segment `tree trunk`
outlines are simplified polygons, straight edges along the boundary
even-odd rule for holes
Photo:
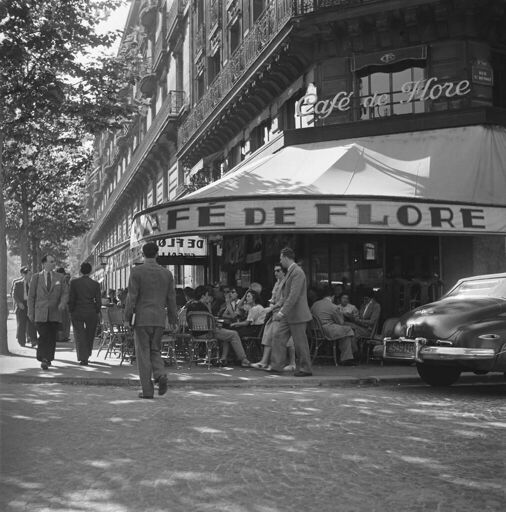
[[[7,294],[7,254],[6,231],[6,217],[4,199],[4,173],[2,161],[3,147],[3,134],[0,130],[0,355],[8,355],[9,353],[7,338],[7,323],[9,311],[8,309]]]
[[[21,261],[21,266],[28,266],[29,239],[28,235],[29,219],[29,211],[27,203],[26,185],[24,182],[21,186],[22,188],[21,192],[22,198],[21,202],[22,212],[22,222],[20,230],[19,244]]]

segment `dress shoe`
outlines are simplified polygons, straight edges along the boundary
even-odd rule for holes
[[[86,360],[82,361],[80,361],[79,364],[83,366],[88,366],[88,361]]]
[[[139,392],[138,397],[142,399],[152,399],[155,397],[151,396],[147,396],[142,393],[144,392]]]
[[[290,365],[286,365],[283,369],[283,372],[295,371],[295,365],[288,364]]]
[[[158,380],[158,393],[159,395],[163,395],[167,392],[168,388],[168,379],[166,375],[162,375]]]
[[[48,370],[49,366],[49,362],[46,360],[42,360],[41,363],[41,369],[46,370]]]
[[[253,368],[258,369],[266,369],[267,366],[260,362],[256,363],[252,363],[250,366]]]
[[[295,377],[303,377],[312,376],[313,374],[311,372],[297,371],[294,374]]]
[[[241,367],[250,367],[251,365],[250,361],[246,359],[245,359],[241,361]]]

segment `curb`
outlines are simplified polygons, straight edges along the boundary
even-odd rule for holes
[[[168,387],[173,389],[182,388],[206,389],[215,388],[309,388],[355,387],[405,385],[425,385],[418,376],[388,377],[324,378],[313,378],[297,379],[288,377],[274,380],[258,379],[248,381],[223,379],[180,380],[169,380]],[[21,384],[57,384],[87,386],[108,386],[123,387],[140,386],[140,379],[114,378],[55,377],[50,377],[19,375],[0,375],[0,383],[10,384],[14,383]],[[473,375],[461,377],[457,384],[472,384],[481,383],[487,384],[504,382],[504,377],[500,374],[484,376]]]

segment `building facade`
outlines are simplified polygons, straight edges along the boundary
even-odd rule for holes
[[[394,316],[437,297],[464,275],[506,271],[506,32],[506,2],[497,0],[249,0],[133,1],[121,49],[136,58],[136,77],[128,94],[144,106],[139,118],[122,132],[105,134],[97,140],[97,166],[91,182],[90,206],[97,216],[88,240],[89,254],[97,266],[105,258],[103,272],[109,288],[125,287],[130,267],[143,240],[158,239],[165,264],[172,266],[179,286],[215,281],[241,287],[257,280],[268,288],[272,283],[271,269],[283,246],[292,245],[313,286],[329,282],[350,291],[356,303],[367,287],[377,289],[385,317]]]

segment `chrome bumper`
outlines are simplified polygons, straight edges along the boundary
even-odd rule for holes
[[[492,360],[496,357],[496,353],[494,349],[488,348],[472,348],[454,347],[446,345],[434,346],[426,346],[427,340],[423,338],[410,339],[402,338],[397,339],[385,338],[383,345],[383,358],[386,360],[409,360],[418,362],[431,361],[469,361],[473,360],[477,361]]]
[[[489,360],[494,358],[496,354],[493,349],[479,348],[466,348],[454,347],[426,346],[420,349],[418,356],[422,361],[447,360],[447,361],[474,360]]]

